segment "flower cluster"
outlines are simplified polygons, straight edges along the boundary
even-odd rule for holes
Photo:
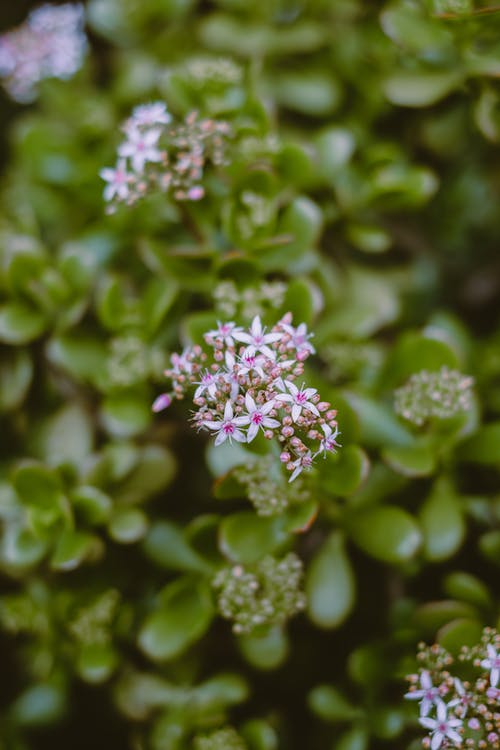
[[[302,561],[293,553],[289,553],[282,560],[277,560],[268,554],[253,566],[244,567],[239,564],[219,570],[213,581],[214,588],[218,591],[218,605],[221,615],[225,618],[233,621],[233,632],[238,635],[249,633],[259,628],[282,624],[306,607],[305,595],[300,589],[303,573]]]
[[[245,487],[248,498],[253,505],[258,515],[263,516],[272,516],[281,514],[291,505],[295,505],[306,501],[310,496],[309,490],[305,489],[300,478],[292,485],[284,483],[282,474],[276,471],[276,465],[271,456],[267,456],[235,468],[233,473],[237,481]]]
[[[183,65],[183,69],[192,86],[196,88],[202,88],[207,84],[212,87],[223,86],[233,84],[240,84],[243,79],[243,68],[231,59],[222,57],[216,58],[204,56],[191,58]]]
[[[196,112],[190,113],[182,124],[171,126],[171,117],[164,102],[159,101],[136,107],[122,127],[126,139],[118,146],[118,158],[115,168],[104,167],[100,172],[101,178],[107,183],[104,189],[104,199],[109,202],[111,211],[119,203],[132,204],[152,190],[157,189],[163,192],[170,191],[175,199],[181,201],[196,201],[204,198],[205,190],[201,183],[207,161],[219,167],[225,163],[225,145],[231,129],[226,122],[199,118]]]
[[[0,76],[3,80],[3,85],[13,100],[26,104],[36,99],[38,83],[47,78],[69,79],[79,70],[82,65],[87,47],[87,40],[84,30],[84,9],[82,4],[67,4],[58,6],[46,4],[31,12],[24,24],[0,36]]]
[[[500,748],[500,648],[500,634],[486,627],[479,645],[471,649],[463,647],[459,657],[460,665],[455,665],[455,659],[441,647],[420,645],[418,659],[423,665],[418,674],[409,675],[410,689],[405,698],[419,702],[419,723],[430,733],[423,741],[423,747],[432,749],[459,747],[481,750]],[[463,679],[455,673],[468,675],[475,673],[473,678]],[[468,669],[463,669],[467,663]]]
[[[288,312],[268,333],[262,325],[260,318],[256,315],[249,329],[245,330],[233,322],[219,323],[217,329],[205,333],[205,341],[213,350],[210,359],[200,346],[195,346],[171,357],[172,367],[166,370],[165,374],[172,384],[172,391],[159,396],[153,404],[153,411],[159,411],[168,406],[174,398],[183,399],[190,388],[195,387],[194,403],[197,408],[193,417],[193,423],[198,430],[206,430],[215,436],[215,445],[234,441],[251,443],[260,433],[269,440],[276,436],[282,445],[280,459],[290,474],[290,482],[311,466],[317,456],[335,452],[338,447],[336,413],[327,402],[322,401],[316,389],[293,382],[303,374],[303,363],[314,351],[306,325],[292,326],[292,316]]]
[[[419,426],[431,418],[445,419],[469,410],[471,406],[473,378],[443,366],[438,372],[430,372],[423,370],[411,376],[407,383],[402,387],[395,391],[395,411],[409,421]]]
[[[222,729],[217,730],[207,735],[195,737],[194,744],[194,750],[247,750],[247,746],[241,737],[233,727],[228,726]]]
[[[68,627],[69,631],[74,638],[81,643],[88,644],[107,644],[111,639],[111,624],[114,618],[119,604],[120,596],[119,592],[114,589],[109,589],[103,593],[88,606],[79,609],[74,617],[70,622]]]
[[[262,316],[267,309],[277,309],[281,307],[284,301],[287,285],[280,281],[264,281],[255,286],[248,286],[240,291],[237,286],[232,280],[225,280],[218,283],[213,292],[213,296],[215,303],[216,312],[224,316],[233,317],[237,315],[250,320],[257,315]]]

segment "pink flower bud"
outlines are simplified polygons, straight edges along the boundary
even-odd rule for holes
[[[334,420],[337,414],[337,411],[335,410],[329,410],[325,415],[327,420],[329,421]]]
[[[286,426],[282,428],[281,432],[284,437],[289,438],[293,436],[294,435],[294,431],[293,427],[289,426]]]
[[[152,411],[156,413],[161,411],[164,409],[169,407],[172,401],[171,397],[168,393],[163,393],[154,400],[152,407]]]
[[[291,461],[291,456],[289,452],[288,452],[285,451],[280,454],[280,461],[283,463],[287,463]]]
[[[330,407],[330,403],[328,402],[319,402],[317,405],[318,411],[323,412],[329,409]]]

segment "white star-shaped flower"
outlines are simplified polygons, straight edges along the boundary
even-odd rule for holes
[[[500,676],[500,657],[497,652],[493,645],[489,644],[488,643],[487,648],[488,658],[481,661],[481,665],[483,668],[491,670],[490,673],[490,684],[492,687],[496,687],[498,683]]]
[[[217,329],[209,331],[205,334],[205,339],[207,343],[211,343],[219,339],[223,341],[227,347],[234,347],[234,335],[244,330],[242,327],[238,326],[233,322],[222,323],[217,320]]]
[[[134,178],[132,174],[127,172],[125,159],[119,159],[115,169],[107,167],[100,170],[99,174],[102,179],[108,183],[105,187],[103,195],[105,201],[111,201],[115,197],[119,200],[126,200],[129,195],[131,182]]]
[[[145,164],[149,162],[157,163],[162,161],[163,156],[161,151],[157,147],[158,141],[161,134],[161,129],[155,128],[145,131],[134,128],[127,131],[127,140],[121,144],[118,150],[119,156],[130,158],[133,170],[137,173],[141,174],[144,170]]]
[[[267,345],[280,341],[283,335],[281,332],[267,333],[266,335],[259,316],[255,316],[248,332],[240,331],[233,333],[234,339],[240,342],[247,344],[245,355],[253,356],[256,352],[260,352],[271,359],[275,359],[275,352]]]
[[[292,419],[295,423],[304,409],[309,411],[319,418],[320,414],[314,403],[309,400],[318,392],[313,388],[305,388],[302,386],[300,390],[296,387],[294,383],[285,379],[284,384],[290,392],[277,395],[276,400],[284,402],[288,402],[292,404]]]
[[[202,375],[201,380],[195,383],[198,387],[194,394],[194,398],[196,399],[203,395],[206,391],[212,399],[215,399],[218,386],[219,373],[213,373],[208,370]]]
[[[442,702],[438,688],[433,686],[430,674],[427,670],[422,670],[420,677],[420,681],[421,689],[411,691],[405,694],[404,698],[411,700],[420,700],[420,714],[423,718],[428,715],[432,707]]]
[[[456,730],[464,724],[460,719],[447,716],[447,707],[442,701],[437,704],[437,718],[423,717],[419,719],[420,724],[431,731],[431,750],[438,750],[446,739],[450,740],[457,746],[462,744],[462,737]]]
[[[245,403],[247,410],[245,417],[248,421],[247,442],[251,442],[255,438],[258,433],[259,429],[273,429],[280,426],[280,422],[277,420],[268,416],[274,407],[274,400],[269,401],[262,405],[258,405],[250,394],[246,392],[245,399]]]
[[[137,106],[133,109],[131,120],[135,126],[150,126],[168,124],[172,119],[164,102],[159,101]]]
[[[307,332],[307,325],[303,323],[296,327],[281,322],[281,327],[291,338],[291,339],[287,346],[287,349],[294,348],[298,355],[306,351],[312,354],[316,352],[309,340],[314,335]]]
[[[205,420],[201,422],[201,426],[205,427],[217,433],[215,440],[215,446],[219,445],[227,440],[231,443],[233,439],[239,442],[246,442],[246,435],[239,427],[244,426],[248,424],[248,418],[242,416],[238,417],[234,417],[234,413],[232,403],[228,400],[225,406],[223,420]]]
[[[336,442],[336,438],[339,434],[337,426],[334,430],[329,424],[322,424],[321,426],[324,433],[325,437],[321,440],[319,449],[317,454],[323,452],[325,457],[327,452],[336,452],[336,448],[340,445]]]

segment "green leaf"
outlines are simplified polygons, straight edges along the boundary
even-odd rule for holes
[[[37,565],[43,558],[47,552],[48,544],[46,540],[38,537],[33,530],[26,528],[26,529],[12,525],[7,527],[2,539],[0,548],[2,558],[7,567],[11,568],[15,571],[23,571]]]
[[[115,501],[124,504],[130,504],[142,502],[157,494],[172,482],[176,469],[176,464],[172,453],[165,447],[155,444],[150,444],[142,447],[136,454],[135,466],[116,488],[114,494]]]
[[[14,474],[13,481],[16,490],[22,503],[56,515],[61,511],[63,500],[62,486],[58,474],[54,471],[36,462],[24,462]]]
[[[25,727],[36,727],[54,724],[62,718],[66,708],[66,692],[63,687],[55,684],[40,683],[32,685],[17,698],[12,707],[12,716],[19,725]]]
[[[413,445],[405,445],[401,446],[395,445],[387,447],[382,453],[382,457],[387,464],[396,472],[408,477],[423,477],[431,475],[434,471],[436,466],[436,458],[435,451],[428,441],[420,440],[422,441],[415,441]]]
[[[367,750],[369,741],[369,736],[367,731],[361,727],[355,727],[343,733],[338,742],[334,746],[334,750]]]
[[[407,332],[401,336],[387,361],[386,365],[380,376],[380,383],[386,389],[392,389],[403,384],[412,374],[425,370],[435,372],[445,366],[453,370],[460,366],[457,355],[450,345],[439,339],[423,335],[417,332]]]
[[[31,342],[40,337],[47,327],[47,321],[44,314],[21,303],[12,302],[0,307],[0,342],[15,345],[23,345]]]
[[[338,127],[331,127],[321,131],[315,140],[315,144],[317,151],[317,167],[321,175],[329,180],[334,177],[340,168],[347,164],[354,152],[356,147],[356,143],[354,135],[350,130]]]
[[[157,521],[151,526],[143,543],[142,548],[147,557],[159,566],[170,570],[206,572],[207,568],[207,562],[195,552],[186,540],[182,531],[172,523],[165,521]]]
[[[51,339],[47,346],[47,357],[51,363],[63,369],[78,381],[87,381],[99,385],[102,381],[107,365],[108,351],[105,342],[94,337],[81,334],[70,334]]]
[[[219,533],[219,546],[222,553],[232,561],[247,564],[255,563],[264,556],[274,551],[287,540],[288,534],[284,531],[282,518],[278,517],[264,517],[258,516],[251,512],[243,512],[227,516],[221,523]]]
[[[413,621],[416,627],[420,629],[424,637],[434,637],[437,630],[453,620],[458,619],[474,619],[476,615],[476,609],[469,604],[460,601],[448,600],[441,600],[437,601],[431,601],[419,606],[414,612]]]
[[[82,485],[73,490],[70,497],[72,505],[77,515],[90,525],[100,525],[106,523],[110,516],[113,503],[112,499],[102,491],[94,486]]]
[[[59,571],[72,571],[81,565],[86,559],[94,554],[96,550],[96,538],[87,533],[70,530],[65,530],[60,535],[50,562],[52,569]]]
[[[109,644],[86,644],[81,647],[76,664],[76,669],[81,678],[86,682],[92,684],[101,684],[110,678],[117,666],[119,661],[118,656],[114,649]]]
[[[341,90],[339,84],[329,73],[320,71],[308,72],[294,72],[282,73],[273,77],[271,85],[273,94],[277,102],[282,106],[309,116],[324,117],[331,114],[339,105],[341,97]]]
[[[286,634],[280,627],[275,627],[267,630],[265,633],[256,635],[243,635],[238,638],[238,646],[243,656],[254,668],[262,670],[269,670],[276,669],[282,665],[287,659],[289,651],[289,642]]]
[[[452,598],[469,603],[475,606],[488,609],[493,605],[493,600],[489,588],[476,576],[464,571],[457,571],[448,574],[444,579],[443,586],[445,593]]]
[[[384,506],[386,507],[369,508],[363,511],[355,513],[349,520],[348,528],[352,539],[365,553],[383,562],[396,564],[402,563],[414,557],[423,541],[417,524],[412,516],[404,510],[395,506]]]
[[[108,529],[111,538],[115,541],[122,544],[131,544],[140,540],[145,536],[148,526],[148,520],[146,515],[140,510],[133,508],[120,508],[114,512],[109,522]]]
[[[251,750],[278,750],[278,737],[274,728],[266,721],[259,719],[252,719],[244,724],[241,728],[241,734]]]
[[[342,533],[336,531],[329,536],[315,555],[307,570],[305,586],[307,598],[307,610],[309,617],[316,626],[328,629],[338,627],[349,615],[355,603],[355,592],[356,584],[353,570],[345,549],[345,543]]]
[[[126,438],[138,435],[146,430],[152,420],[151,404],[148,400],[147,396],[139,393],[120,393],[109,396],[105,399],[102,406],[102,420],[107,431],[113,436]]]
[[[323,487],[333,494],[343,497],[348,496],[357,491],[367,478],[370,470],[370,462],[368,456],[359,446],[354,445],[350,445],[340,449],[334,456],[329,456],[321,466],[320,480]]]
[[[394,708],[377,706],[374,710],[371,717],[371,727],[374,735],[381,740],[392,740],[401,734],[405,726],[405,717],[403,711]]]
[[[312,711],[320,718],[325,721],[334,723],[354,720],[358,714],[357,710],[344,696],[336,687],[328,685],[318,685],[308,694],[308,704]]]
[[[412,434],[396,417],[393,410],[381,402],[357,392],[346,392],[345,395],[348,402],[355,412],[359,420],[362,440],[367,447],[397,446],[410,446],[414,444],[414,438]]]
[[[457,657],[460,653],[463,647],[467,647],[471,648],[480,643],[483,630],[483,626],[479,620],[464,618],[458,618],[441,627],[437,634],[436,641],[449,652]]]
[[[461,459],[467,462],[485,465],[500,466],[500,422],[493,422],[483,426],[473,435],[459,446],[459,454]]]
[[[441,479],[435,484],[431,493],[422,506],[419,516],[423,535],[423,554],[426,559],[435,562],[450,558],[461,547],[465,534],[465,525],[460,500],[450,484],[446,479]]]
[[[44,423],[39,440],[41,457],[52,464],[59,465],[66,463],[73,464],[76,468],[80,468],[82,462],[93,450],[93,425],[90,416],[83,406],[77,403],[67,403]]]
[[[158,608],[151,614],[147,618],[140,630],[138,638],[139,645],[146,655],[156,661],[167,661],[181,655],[187,648],[200,639],[209,627],[214,615],[214,610],[211,591],[207,583],[188,577],[184,577],[167,586],[162,592]]]
[[[388,100],[395,105],[417,108],[431,106],[447,96],[462,85],[464,75],[456,69],[451,71],[441,72],[407,71],[395,73],[387,78],[382,82],[383,90]]]
[[[29,352],[23,349],[13,349],[2,353],[2,358],[0,364],[0,412],[12,411],[20,406],[24,400],[31,383],[33,375],[33,365]]]
[[[350,223],[347,228],[347,237],[352,244],[361,251],[372,254],[377,254],[386,252],[392,246],[392,240],[389,234],[379,227],[375,225],[358,224]]]

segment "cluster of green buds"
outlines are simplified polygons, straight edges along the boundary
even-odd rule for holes
[[[255,286],[248,286],[241,290],[237,286],[232,280],[225,280],[217,284],[213,292],[216,312],[222,316],[230,318],[236,317],[251,320],[255,315],[264,316],[268,311],[281,308],[285,300],[286,284],[280,281],[265,281]]]
[[[271,456],[267,456],[238,467],[234,471],[234,478],[245,487],[247,496],[259,516],[272,516],[281,514],[291,505],[300,504],[310,498],[310,492],[304,488],[304,483],[300,477],[292,484],[284,481],[282,472],[277,470],[277,465]]]
[[[440,645],[427,646],[420,643],[418,657],[420,665],[418,673],[409,675],[410,689],[405,698],[419,701],[420,714],[419,722],[429,733],[422,741],[423,747],[438,750],[442,748],[464,747],[471,750],[498,750],[500,746],[500,643],[500,633],[490,628],[485,628],[479,644],[471,648],[463,647],[457,660]]]
[[[438,372],[423,370],[411,376],[405,385],[395,391],[395,410],[401,416],[419,427],[432,418],[441,419],[446,419],[469,410],[472,402],[472,388],[474,381],[472,377],[463,374],[458,371],[442,367]]]
[[[109,589],[101,594],[87,606],[79,609],[69,623],[68,629],[72,636],[79,642],[85,644],[107,644],[111,639],[111,628],[112,622],[116,614],[120,599],[120,595],[118,591],[114,589]]]
[[[203,736],[199,735],[194,739],[194,750],[247,750],[247,745],[233,727],[229,726]]]
[[[189,59],[182,67],[182,71],[188,79],[190,84],[196,88],[202,88],[207,84],[212,87],[241,84],[243,80],[243,68],[230,58],[218,57],[200,56]]]
[[[233,632],[238,635],[249,633],[259,628],[282,624],[305,608],[306,601],[304,593],[300,589],[303,572],[303,564],[295,553],[290,553],[280,560],[268,555],[252,566],[236,565],[222,569],[216,575],[213,582],[214,587],[218,592],[218,607],[222,616],[233,622]]]

